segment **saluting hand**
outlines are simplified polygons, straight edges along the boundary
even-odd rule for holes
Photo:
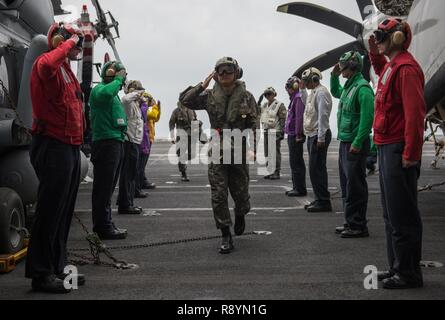
[[[206,79],[203,83],[202,86],[204,89],[204,90],[208,88],[211,82],[216,74],[216,71],[213,71]]]
[[[374,35],[372,35],[369,39],[368,44],[369,42],[369,47],[370,53],[374,55],[378,55],[379,53],[378,46],[377,48],[376,40]]]
[[[336,76],[340,76],[341,74],[340,67],[341,66],[337,63],[334,68],[332,72],[332,74]]]
[[[69,40],[73,41],[77,46],[77,42],[78,43],[80,39],[78,35],[77,34],[73,34]]]

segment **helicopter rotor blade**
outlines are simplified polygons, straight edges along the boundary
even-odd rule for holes
[[[356,0],[363,20],[364,20],[370,15],[373,13],[375,13],[375,8],[373,3],[372,0]]]
[[[109,44],[113,51],[116,61],[121,62],[123,62],[122,61],[119,54],[117,49],[115,43],[114,39],[111,37],[107,37],[107,40]]]
[[[346,52],[354,50],[361,52],[364,52],[365,50],[362,43],[358,41],[354,41],[349,43],[335,49],[327,52],[309,61],[299,68],[293,75],[301,78],[303,72],[311,67],[314,67],[318,69],[322,72],[336,65],[342,55]]]
[[[303,17],[320,23],[329,26],[346,33],[357,39],[363,32],[363,27],[362,23],[340,14],[334,11],[321,6],[310,3],[300,2],[293,2],[278,7],[277,11]]]

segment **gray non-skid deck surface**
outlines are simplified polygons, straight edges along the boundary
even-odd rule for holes
[[[127,251],[114,251],[115,257],[140,266],[137,270],[121,271],[105,267],[87,266],[79,268],[87,277],[87,285],[67,296],[50,296],[30,292],[29,281],[24,278],[24,262],[13,273],[0,276],[0,299],[246,299],[438,299],[445,299],[445,269],[424,269],[425,289],[403,291],[365,290],[363,285],[365,265],[375,265],[383,270],[386,266],[384,227],[380,202],[377,175],[369,178],[371,196],[369,201],[370,239],[344,240],[334,234],[334,228],[343,223],[340,199],[333,200],[335,213],[308,214],[302,208],[310,198],[298,200],[285,197],[284,193],[290,187],[287,148],[283,145],[283,177],[281,181],[273,182],[264,180],[256,168],[252,168],[251,197],[253,209],[247,220],[247,231],[272,231],[270,236],[248,236],[235,239],[236,252],[222,257],[217,251],[219,240],[213,240]],[[146,209],[147,216],[113,216],[118,227],[129,228],[129,237],[126,241],[106,242],[110,246],[150,243],[218,235],[212,215],[206,165],[190,166],[189,174],[192,181],[188,184],[181,183],[177,171],[177,166],[169,164],[166,154],[171,145],[164,143],[156,143],[148,170],[150,179],[159,187],[150,193],[150,198],[135,202]],[[429,192],[422,193],[419,198],[424,224],[424,260],[445,262],[445,186]],[[445,181],[445,169],[434,171],[428,168],[433,154],[432,145],[427,145],[425,149],[424,169],[419,185]],[[91,184],[82,184],[79,192],[77,209],[81,218],[91,228]],[[330,149],[328,165],[332,192],[338,191],[339,183],[337,164],[337,153],[338,143],[334,143]],[[73,222],[69,245],[72,249],[86,247],[83,231],[77,223]]]

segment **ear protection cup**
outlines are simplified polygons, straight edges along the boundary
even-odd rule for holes
[[[57,34],[52,38],[51,42],[52,46],[53,49],[57,48],[60,44],[64,42],[65,40],[63,36],[59,34]]]
[[[299,84],[300,83],[296,82],[292,85],[292,89],[295,90],[299,89]]]
[[[115,68],[115,64],[113,64],[106,70],[105,75],[107,77],[115,77],[117,72],[116,72]]]
[[[238,67],[237,76],[237,78],[238,80],[242,78],[243,77],[243,73],[244,73],[242,68]]]
[[[392,34],[392,39],[391,39],[394,44],[394,45],[398,46],[402,45],[406,41],[406,37],[404,33],[401,31],[397,31]]]

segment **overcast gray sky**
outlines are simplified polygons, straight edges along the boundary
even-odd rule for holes
[[[105,11],[111,11],[120,24],[121,39],[116,40],[119,53],[129,73],[129,78],[141,80],[149,91],[163,103],[163,115],[158,127],[158,137],[167,137],[170,114],[175,107],[180,92],[188,86],[203,81],[212,70],[217,59],[223,56],[231,56],[237,59],[244,70],[246,85],[257,99],[266,87],[272,86],[277,89],[281,101],[288,103],[288,97],[284,90],[284,83],[300,65],[316,56],[353,40],[350,36],[329,27],[299,17],[276,12],[277,5],[285,4],[286,0],[140,0],[103,0],[99,2]],[[316,0],[311,2],[330,8],[354,19],[361,20],[360,13],[355,0]],[[79,13],[83,4],[87,4],[90,12],[95,20],[95,9],[88,0],[63,0],[64,5],[71,11],[75,10]],[[111,52],[105,41],[97,40],[95,60],[102,61],[105,52]],[[198,117],[208,124],[208,118],[205,112],[199,112]],[[329,87],[329,74],[325,72],[324,84]],[[331,122],[335,131],[335,109],[331,117]]]

